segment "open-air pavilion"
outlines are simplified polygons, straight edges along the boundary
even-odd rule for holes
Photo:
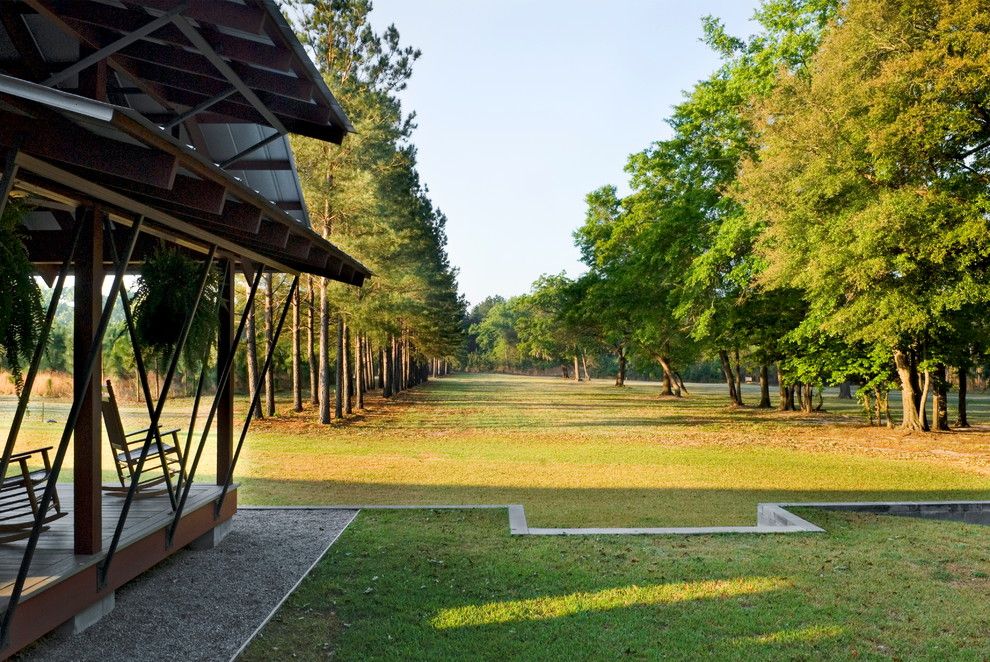
[[[185,545],[216,543],[237,507],[236,463],[251,418],[235,422],[230,370],[246,319],[234,306],[235,279],[241,274],[248,283],[247,312],[265,272],[295,275],[279,314],[276,335],[281,329],[301,272],[360,286],[369,270],[311,230],[287,135],[291,132],[340,144],[351,126],[272,0],[13,0],[0,3],[0,208],[13,198],[29,210],[23,220],[29,259],[54,292],[0,462],[10,501],[31,507],[19,520],[23,535],[0,545],[0,598],[3,610],[0,656],[5,658],[65,622],[79,624],[110,609],[114,590]],[[104,491],[102,468],[110,447],[103,435],[101,346],[113,308],[123,305],[134,337],[124,276],[136,273],[143,260],[163,242],[194,258],[201,267],[200,298],[210,269],[222,273],[215,347],[216,392],[196,401],[207,422],[188,437],[181,467],[154,496],[139,494],[142,472],[151,471],[164,442],[157,427],[195,309],[175,323],[180,333],[157,398],[152,396],[142,367],[149,422],[134,449],[132,480],[115,494]],[[16,446],[19,429],[58,301],[68,277],[74,277],[74,398],[57,445],[43,454]],[[216,443],[216,482],[197,481],[198,460],[206,443]],[[61,468],[71,452],[71,485]],[[263,378],[272,357],[266,357],[258,380]]]

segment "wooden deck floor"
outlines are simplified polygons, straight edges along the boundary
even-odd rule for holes
[[[32,563],[22,599],[26,599],[99,562],[104,554],[81,556],[73,554],[72,519],[72,485],[58,485],[62,509],[69,514],[51,523],[50,528],[41,535]],[[163,495],[134,500],[130,509],[125,529],[118,549],[122,549],[169,524],[173,517],[168,496]],[[10,595],[24,552],[26,541],[21,541],[0,545],[0,608],[4,607]],[[105,550],[109,545],[118,521],[124,498],[104,493],[102,504],[102,530]],[[219,496],[220,488],[214,485],[197,485],[193,484],[183,513],[190,513]]]

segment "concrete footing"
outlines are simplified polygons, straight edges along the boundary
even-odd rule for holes
[[[188,546],[189,550],[200,551],[211,550],[218,546],[233,528],[233,519],[228,519],[193,541]]]
[[[75,635],[80,633],[94,625],[111,612],[115,606],[115,592],[112,592],[99,601],[82,611],[66,622],[60,627],[60,631]]]

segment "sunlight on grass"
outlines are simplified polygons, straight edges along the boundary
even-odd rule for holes
[[[802,628],[782,630],[757,636],[743,637],[736,639],[734,643],[742,645],[757,644],[763,645],[770,644],[786,644],[804,642],[808,643],[841,636],[844,632],[843,628],[836,626],[817,626]]]
[[[705,599],[718,599],[769,592],[788,587],[788,582],[778,578],[753,577],[736,579],[664,584],[643,587],[637,586],[609,589],[591,593],[582,592],[561,596],[492,603],[478,606],[468,606],[442,610],[430,622],[436,629],[446,629],[558,618],[585,612],[599,612],[626,607],[670,604]]]

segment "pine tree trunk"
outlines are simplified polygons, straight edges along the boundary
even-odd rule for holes
[[[259,371],[257,353],[257,340],[254,304],[252,304],[251,310],[247,316],[245,328],[245,332],[247,337],[247,373],[249,402],[254,402],[255,390],[258,386],[257,382],[258,372]],[[260,401],[257,406],[252,410],[252,414],[255,419],[263,419],[261,404]]]
[[[327,280],[321,277],[320,282],[319,333],[319,392],[318,397],[319,419],[322,424],[328,424],[331,420],[331,387],[330,354],[330,314],[328,296]]]
[[[966,428],[970,427],[967,416],[967,402],[968,380],[968,368],[964,366],[958,369],[958,393],[957,416],[956,426],[962,428]]]
[[[264,323],[265,345],[266,356],[273,352],[274,326],[274,306],[273,275],[269,271],[265,276]],[[275,416],[275,368],[273,361],[264,377],[264,401],[265,411],[268,416]]]
[[[381,348],[380,369],[380,377],[383,396],[387,398],[392,396],[391,379],[389,356],[391,344],[391,337],[385,340],[385,345]]]
[[[293,411],[298,412],[303,412],[302,397],[302,368],[301,345],[301,298],[298,289],[296,290],[292,304],[293,313],[292,348],[292,381]]]
[[[353,414],[352,397],[352,378],[354,370],[353,361],[350,351],[351,343],[351,335],[349,325],[345,323],[342,351],[343,371],[343,379],[344,413],[348,415]]]
[[[355,373],[356,375],[356,382],[355,405],[358,410],[364,410],[364,394],[367,382],[366,379],[365,358],[363,334],[357,333],[355,340],[355,345],[354,352],[356,359]]]
[[[576,353],[573,357],[574,377],[574,381],[579,382],[581,381],[580,373],[579,368],[579,359]]]
[[[903,416],[901,428],[911,430],[923,430],[922,418],[919,414],[920,390],[918,386],[917,370],[915,365],[908,353],[899,349],[894,349],[894,362],[902,388],[902,412]]]
[[[408,388],[411,386],[412,374],[412,367],[410,347],[410,342],[407,330],[403,334],[403,388]]]
[[[309,276],[308,281],[309,288],[308,295],[309,312],[307,318],[307,357],[309,368],[310,394],[310,401],[312,405],[319,405],[319,367],[316,340],[316,322],[317,310],[313,277]]]
[[[344,326],[343,316],[338,316],[337,323],[336,365],[335,382],[335,406],[334,410],[336,418],[339,419],[343,417],[344,405],[344,373],[345,369]]]
[[[762,364],[760,367],[760,388],[761,396],[758,408],[767,409],[772,407],[769,384],[769,370],[767,364]]]
[[[739,400],[736,391],[735,381],[732,370],[727,351],[720,349],[718,352],[724,378],[728,387],[729,393],[729,397],[733,404],[738,404]]]

